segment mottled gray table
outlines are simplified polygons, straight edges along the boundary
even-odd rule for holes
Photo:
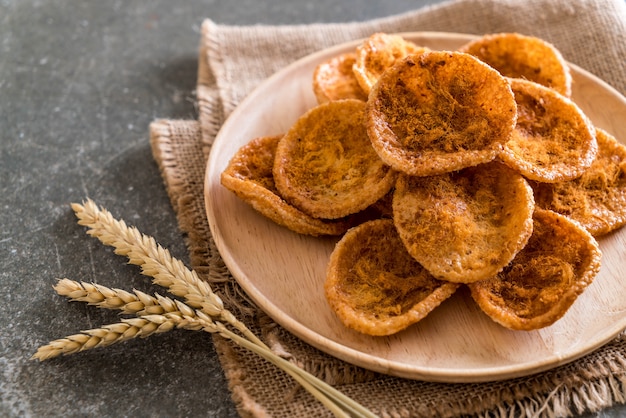
[[[28,359],[39,345],[53,339],[118,320],[117,314],[76,303],[70,304],[51,289],[56,278],[67,277],[126,289],[155,290],[136,268],[90,237],[77,225],[69,204],[89,197],[155,238],[176,256],[187,261],[185,247],[148,143],[148,124],[156,118],[195,118],[194,97],[200,24],[205,16],[226,24],[283,24],[361,20],[407,11],[434,1],[280,1],[232,0],[142,1],[0,0],[0,285],[0,416],[105,416],[110,417],[237,416],[209,334],[177,331],[146,339],[139,339],[41,364]],[[601,414],[619,417],[621,409]]]

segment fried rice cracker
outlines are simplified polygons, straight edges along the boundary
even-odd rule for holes
[[[229,162],[228,166],[221,174],[221,181],[222,185],[233,192],[241,199],[250,205],[256,210],[276,223],[286,227],[298,233],[315,236],[328,235],[341,235],[354,224],[349,219],[331,220],[326,220],[314,218],[285,202],[280,196],[275,186],[272,172],[276,148],[282,135],[255,138],[239,149]]]
[[[314,218],[337,219],[363,210],[385,196],[394,185],[397,173],[379,159],[368,138],[365,126],[365,102],[353,99],[347,99],[324,103],[310,110],[300,117],[280,141],[277,147],[273,173],[276,186],[282,196],[293,205]]]
[[[396,184],[393,202],[393,219],[399,234],[409,253],[436,278],[458,283],[470,283],[492,277],[508,264],[527,242],[532,232],[532,217],[534,202],[532,191],[526,180],[520,175],[499,162],[491,162],[452,173],[423,177],[400,175]]]
[[[353,72],[362,90],[368,95],[384,71],[390,67],[397,61],[411,54],[418,54],[429,50],[404,39],[401,35],[382,33],[378,32],[373,34],[356,47],[356,58],[353,68]]]
[[[507,77],[527,79],[553,89],[568,98],[571,94],[572,77],[569,66],[558,49],[553,45],[541,39],[516,33],[499,33],[485,35],[462,46],[459,50],[473,55],[491,66]]]
[[[596,137],[598,145],[598,152],[596,158],[590,167],[581,176],[567,182],[549,183],[531,182],[534,192],[537,206],[557,212],[577,221],[595,237],[606,234],[626,224],[626,147],[605,130],[596,127]]]
[[[459,284],[441,281],[436,279],[408,254],[394,227],[392,219],[366,222],[348,231],[336,245],[331,255],[324,287],[327,300],[333,311],[346,326],[362,333],[378,336],[384,336],[396,333],[421,320],[455,292]]]
[[[353,72],[353,66],[356,60],[356,54],[352,52],[338,55],[320,64],[315,68],[313,76],[313,90],[316,98],[319,104],[334,100],[347,99],[356,99],[366,101],[368,96],[362,89]]]
[[[519,79],[510,79],[511,87],[514,93],[517,106],[517,122],[510,141],[506,143],[499,157],[503,162],[519,172],[529,179],[544,182],[553,182],[570,180],[581,175],[592,163],[597,153],[597,144],[594,127],[586,116],[574,102],[551,89],[531,81]]]
[[[563,316],[578,297],[594,279],[600,268],[601,252],[595,239],[580,225],[564,216],[551,211],[538,208],[534,214],[534,231],[527,245],[502,272],[490,279],[470,284],[471,295],[483,312],[495,321],[508,328],[516,330],[533,330],[551,325]]]
[[[517,113],[515,100],[507,80],[491,67],[468,54],[446,51],[433,51],[406,57],[384,73],[371,92],[368,101],[368,133],[375,149],[383,161],[397,170],[411,175],[424,176],[445,173],[494,160],[511,134],[515,125]]]

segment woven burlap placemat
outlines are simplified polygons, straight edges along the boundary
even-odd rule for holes
[[[596,411],[616,403],[626,403],[626,339],[621,336],[582,359],[546,372],[523,378],[489,383],[459,384],[430,383],[386,376],[359,368],[322,353],[285,331],[251,303],[229,274],[211,238],[204,206],[203,185],[206,160],[212,143],[222,123],[244,97],[268,76],[306,54],[345,41],[365,37],[374,32],[440,31],[478,34],[511,31],[537,36],[554,43],[567,59],[600,77],[624,94],[626,90],[626,3],[621,0],[575,1],[523,0],[470,0],[450,2],[404,14],[366,22],[293,26],[223,26],[206,19],[202,27],[198,73],[198,121],[156,120],[151,126],[151,142],[154,156],[160,167],[166,187],[188,245],[192,267],[223,297],[227,305],[276,352],[333,385],[381,416],[399,417],[420,416],[570,416],[587,411]],[[214,341],[239,413],[243,416],[291,417],[296,416],[330,416],[329,412],[283,372],[252,354],[216,336]]]

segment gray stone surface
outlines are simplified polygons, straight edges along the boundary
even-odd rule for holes
[[[28,360],[38,347],[47,341],[118,320],[117,314],[79,304],[71,304],[54,293],[51,286],[62,277],[101,283],[109,286],[153,292],[157,290],[124,259],[85,234],[85,229],[77,225],[69,204],[89,197],[156,239],[177,257],[187,261],[185,246],[149,148],[148,124],[156,118],[195,118],[194,98],[199,30],[203,17],[230,24],[283,24],[359,20],[389,15],[419,7],[433,1],[280,1],[232,0],[142,1],[0,0],[0,266],[0,416],[17,417],[65,416],[146,417],[194,416],[237,417],[209,335],[194,332],[176,331],[42,363]]]

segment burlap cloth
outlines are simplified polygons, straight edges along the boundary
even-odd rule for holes
[[[223,26],[206,19],[202,27],[197,93],[199,121],[156,120],[151,126],[151,140],[154,156],[162,171],[164,181],[188,244],[192,266],[224,297],[228,306],[277,352],[330,383],[381,416],[397,417],[420,416],[570,416],[626,402],[626,338],[621,336],[595,352],[573,363],[533,376],[498,382],[474,384],[445,384],[408,380],[378,374],[352,366],[318,351],[288,333],[248,302],[226,269],[213,243],[206,218],[203,197],[205,162],[213,140],[224,120],[244,97],[263,80],[286,65],[307,54],[344,41],[365,37],[374,32],[440,31],[478,34],[511,31],[537,36],[554,43],[567,59],[600,77],[626,95],[626,3],[622,0],[464,0],[449,2],[403,14],[365,22],[287,26]],[[297,416],[329,416],[328,411],[280,370],[224,339],[216,337],[215,344],[237,408],[242,416],[292,417]]]

